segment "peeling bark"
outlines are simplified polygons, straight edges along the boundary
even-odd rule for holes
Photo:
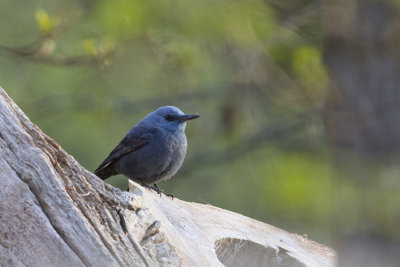
[[[274,266],[334,266],[335,254],[333,250],[309,240],[235,213],[210,206],[163,197],[130,181],[130,192],[123,192],[105,183],[93,174],[82,167],[55,142],[34,125],[0,87],[0,178],[1,182],[0,195],[0,264],[10,266],[205,266],[255,266],[260,264]]]

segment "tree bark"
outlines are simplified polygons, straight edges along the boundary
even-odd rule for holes
[[[334,266],[335,254],[333,250],[302,237],[238,214],[211,206],[186,202],[159,195],[130,181],[130,192],[123,192],[107,184],[90,172],[81,167],[78,162],[29,120],[7,95],[4,90],[0,88],[0,225],[0,265],[7,266],[198,266]]]

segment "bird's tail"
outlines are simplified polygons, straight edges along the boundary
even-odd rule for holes
[[[96,169],[94,172],[94,174],[103,180],[104,180],[110,177],[110,176],[117,175],[118,173],[115,169],[115,168],[114,164],[111,164],[105,167],[100,169]]]

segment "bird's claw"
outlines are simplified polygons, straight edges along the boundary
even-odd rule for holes
[[[174,195],[172,194],[164,193],[163,190],[161,190],[156,184],[152,184],[154,185],[152,186],[145,184],[143,185],[149,189],[153,190],[161,196],[163,195],[161,194],[163,194],[171,198],[172,199],[174,199]]]
[[[172,199],[174,199],[174,195],[173,194],[165,193],[163,194],[171,198]]]

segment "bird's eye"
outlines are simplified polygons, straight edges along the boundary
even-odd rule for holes
[[[166,115],[164,118],[168,121],[173,121],[174,119],[175,118],[171,115]]]

